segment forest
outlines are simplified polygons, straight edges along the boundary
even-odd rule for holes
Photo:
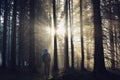
[[[51,76],[50,80],[102,80],[100,79],[109,80],[120,80],[120,22],[120,0],[0,0],[0,79],[7,80],[11,80],[10,74],[15,76],[16,75],[29,74],[33,73],[40,76],[38,78],[30,79],[20,79],[23,80],[47,80],[43,77],[44,75],[43,64],[41,56],[42,56],[42,52],[46,47],[51,56],[50,69],[50,76]],[[9,75],[10,78],[3,78],[3,72],[5,77]],[[14,80],[20,80],[15,78]],[[29,77],[31,75],[26,75]]]

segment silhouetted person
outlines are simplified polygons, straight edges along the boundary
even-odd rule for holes
[[[43,65],[46,77],[48,78],[50,69],[50,64],[51,58],[49,53],[47,49],[44,49],[42,53],[42,55]]]

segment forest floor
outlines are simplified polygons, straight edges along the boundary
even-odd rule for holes
[[[120,80],[120,74],[119,74],[116,72],[110,71],[109,73],[108,71],[105,73],[99,74],[101,73],[95,74],[94,73],[87,71],[82,72],[78,71],[72,71],[70,72],[65,74],[59,77],[55,77],[54,79],[54,77],[50,80]]]
[[[92,73],[92,72],[87,71],[83,72],[77,71],[70,71],[66,73],[62,73],[58,74],[54,77],[48,80],[120,80],[120,74],[116,74],[116,72],[108,72],[100,74],[96,74],[98,75]],[[3,71],[1,72],[0,70],[0,80],[44,80],[46,79],[42,77],[44,76],[40,76],[40,74],[33,73],[27,72],[17,72],[7,71]]]

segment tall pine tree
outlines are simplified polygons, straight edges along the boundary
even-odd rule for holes
[[[94,72],[98,73],[96,72],[100,73],[98,72],[103,72],[107,69],[105,68],[104,55],[103,48],[102,33],[101,19],[100,8],[100,0],[93,0],[93,4],[94,18],[94,38],[95,44],[94,42],[95,47],[94,58]]]

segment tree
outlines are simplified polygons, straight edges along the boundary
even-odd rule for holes
[[[71,66],[73,70],[74,68],[74,48],[73,37],[73,33],[72,28],[73,30],[72,26],[73,28],[73,0],[70,0],[69,3],[69,12],[70,24],[70,32],[71,38],[70,36],[71,43],[70,41],[71,45]],[[71,3],[70,4],[70,2],[71,2]]]
[[[29,37],[30,41],[30,43],[29,47],[30,45],[29,50],[30,50],[29,52],[30,54],[29,55],[29,59],[30,67],[34,72],[35,70],[35,50],[34,37],[34,26],[35,14],[34,15],[35,11],[34,8],[35,10],[35,4],[34,0],[30,0],[30,25],[29,29],[30,33],[29,31],[30,39]]]
[[[5,9],[4,16],[4,21],[3,28],[4,26],[3,31],[3,41],[2,54],[2,67],[4,68],[6,64],[6,49],[7,43],[6,45],[7,37],[7,24],[8,10],[8,0],[5,0],[5,6],[4,11]]]
[[[84,70],[84,47],[83,34],[83,27],[82,14],[82,0],[80,0],[80,26],[81,30],[80,28],[81,36],[81,53],[82,57],[81,62],[81,70]]]
[[[102,37],[102,30],[101,21],[100,6],[100,0],[93,0],[93,4],[94,18],[94,38],[95,44],[94,42],[95,47],[94,58],[94,72],[104,72],[106,70],[104,60],[103,44]]]
[[[56,33],[57,28],[56,15],[56,0],[53,0],[53,14],[54,28],[54,32],[55,30],[54,37],[54,58],[53,71],[57,72],[58,70],[58,60],[57,47],[57,31]]]
[[[23,0],[19,0],[19,4],[20,2],[19,7],[19,43],[18,41],[19,45],[18,43],[19,47],[18,51],[19,53],[19,67],[20,69],[23,65],[24,60],[23,62],[23,55],[24,57],[23,53],[22,49],[23,50],[22,48],[24,39],[23,36],[23,20],[24,22],[23,18],[24,16],[23,17],[24,13],[23,9],[24,11],[23,6],[24,8]]]
[[[11,48],[11,59],[12,65],[12,69],[15,69],[16,63],[16,21],[17,7],[17,0],[14,0],[13,13],[12,27],[12,36],[11,45],[12,43]]]
[[[33,29],[30,31],[32,25],[33,28],[32,22],[33,23],[35,23],[31,21],[30,23],[31,18],[30,15],[31,15],[30,10],[31,10],[30,5],[30,0],[19,0],[19,1],[20,5],[19,3],[18,14],[19,23],[18,28],[19,26],[18,31],[18,46],[19,46],[17,50],[18,50],[19,53],[18,54],[19,58],[18,56],[19,63],[18,63],[21,70],[24,71],[28,71],[28,67],[30,67],[32,63],[31,63],[29,58],[30,54],[29,52],[30,52],[30,43],[31,45],[30,41],[30,37],[31,37],[35,34],[31,34],[34,32],[31,32],[33,30],[34,31],[34,29]],[[34,47],[31,49],[31,51],[32,51]],[[34,54],[35,53],[31,54],[34,55]],[[32,36],[29,36],[30,35]],[[33,42],[34,44],[34,41]],[[30,68],[29,69],[30,71]]]
[[[69,54],[68,56],[69,51],[67,50],[69,50],[68,46],[69,48],[68,43],[68,26],[69,28],[68,24],[68,20],[69,22],[68,17],[68,11],[69,7],[68,6],[69,0],[66,0],[65,5],[65,7],[66,11],[65,9],[66,13],[65,12],[66,15],[65,24],[66,22],[65,27],[65,70],[69,69]]]

